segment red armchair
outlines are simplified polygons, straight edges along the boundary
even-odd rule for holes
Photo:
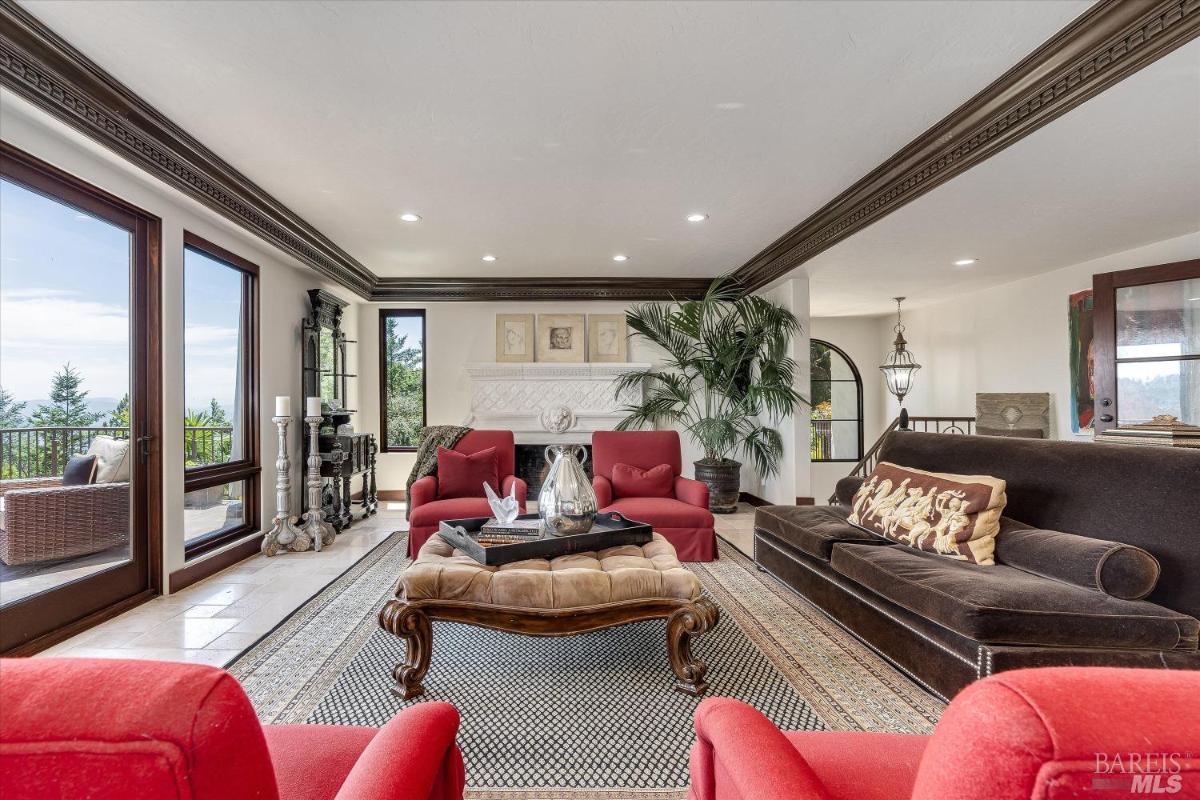
[[[44,800],[48,798],[88,798],[92,800],[179,800],[332,800],[459,800],[463,796],[464,772],[461,755],[454,742],[459,720],[453,705],[426,702],[402,711],[381,729],[322,725],[262,726],[238,681],[222,670],[198,665],[150,661],[46,658],[0,659],[0,795],[5,800]]]
[[[704,483],[681,476],[681,450],[678,433],[674,431],[606,431],[593,433],[593,485],[601,511],[617,511],[630,519],[647,523],[673,544],[681,561],[713,561],[717,556],[714,517],[708,509],[708,488]],[[613,466],[620,463],[647,470],[662,464],[669,464],[674,474],[673,497],[614,497],[612,478]]]
[[[413,483],[408,499],[409,507],[409,555],[414,558],[422,545],[439,529],[439,523],[444,520],[491,516],[491,511],[481,484],[478,488],[478,497],[439,498],[437,475],[422,477]],[[496,447],[497,465],[501,493],[504,497],[516,485],[516,497],[521,508],[525,507],[527,491],[526,483],[515,476],[515,448],[513,432],[505,430],[471,430],[452,449],[467,455],[492,447]]]
[[[865,733],[782,733],[757,711],[728,697],[704,700],[694,718],[698,737],[691,756],[692,800],[1058,800],[1163,794],[1180,800],[1200,798],[1200,672],[1067,667],[1009,671],[972,684],[953,700],[932,736]]]

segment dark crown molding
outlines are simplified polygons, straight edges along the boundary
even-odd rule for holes
[[[710,279],[634,278],[445,278],[379,278],[291,210],[213,153],[11,0],[0,0],[0,84],[260,237],[363,298],[380,301],[501,300],[659,300],[700,296]],[[741,267],[734,276],[749,291],[758,290],[824,250],[1008,146],[1115,83],[1200,35],[1200,0],[1101,0],[1007,73]]]
[[[499,279],[477,278],[383,278],[378,279],[371,297],[375,301],[391,302],[410,301],[567,300],[662,300],[698,298],[704,294],[711,282],[710,278],[553,278],[505,278]]]
[[[760,289],[823,251],[1012,144],[1099,93],[1200,35],[1200,0],[1101,0],[993,83],[910,143],[896,154],[739,268],[734,274],[750,291]]]

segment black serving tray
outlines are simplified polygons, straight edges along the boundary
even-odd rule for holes
[[[441,521],[439,525],[439,534],[444,540],[482,564],[492,566],[530,559],[547,559],[579,552],[591,551],[627,544],[643,545],[651,540],[654,531],[650,525],[630,520],[617,512],[595,513],[592,529],[585,533],[560,536],[544,532],[542,538],[517,543],[499,544],[484,547],[474,538],[491,517],[482,517]],[[518,519],[537,519],[538,514],[523,514]]]

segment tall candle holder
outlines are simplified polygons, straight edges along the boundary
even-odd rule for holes
[[[273,519],[273,527],[264,537],[261,549],[266,556],[274,556],[282,549],[297,552],[308,550],[312,545],[313,539],[306,530],[295,525],[290,514],[291,491],[290,470],[290,460],[288,450],[288,427],[291,421],[291,416],[276,416],[271,419],[277,425],[278,435],[278,451],[276,466],[277,511]]]
[[[303,531],[310,537],[315,551],[320,551],[323,546],[332,544],[335,539],[335,531],[332,525],[323,520],[322,507],[322,497],[321,457],[319,449],[319,426],[324,421],[324,416],[307,416],[303,419],[309,428],[309,453],[307,461],[307,475],[306,482],[308,497],[308,510],[304,515]]]

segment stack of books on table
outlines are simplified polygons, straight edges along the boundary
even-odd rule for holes
[[[476,541],[485,546],[499,544],[506,544],[519,543],[538,540],[543,538],[542,520],[538,518],[530,519],[518,519],[508,523],[500,523],[494,517],[485,522],[479,531],[471,534]]]
[[[1170,415],[1161,415],[1148,422],[1108,429],[1095,436],[1098,441],[1133,445],[1179,447],[1200,449],[1200,427],[1187,424]]]

